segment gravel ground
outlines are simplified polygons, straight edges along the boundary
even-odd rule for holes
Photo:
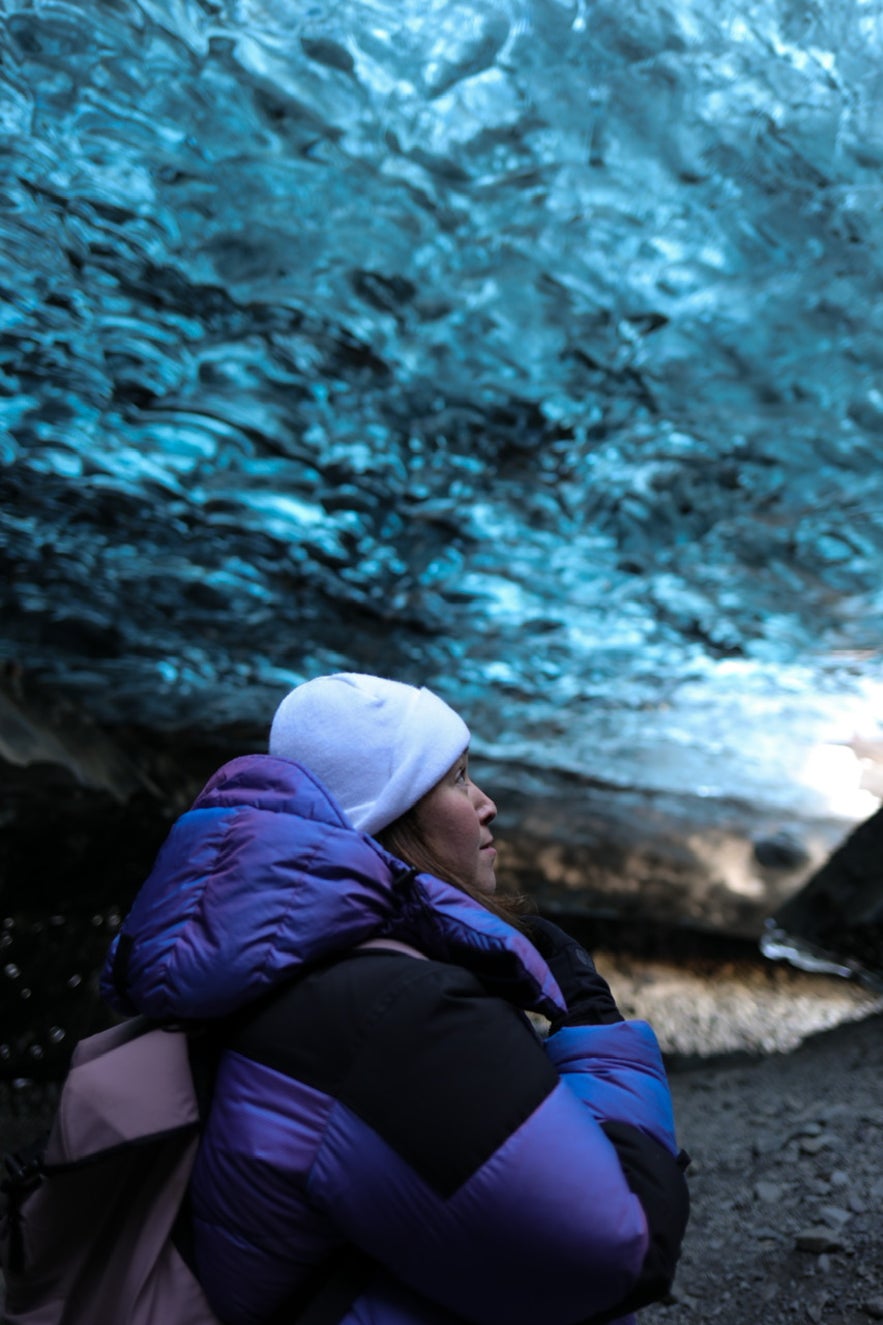
[[[863,1325],[883,1318],[883,1021],[880,1013],[806,1039],[794,1053],[680,1069],[674,1064],[671,1077],[680,1139],[695,1160],[689,1171],[692,1214],[672,1302],[642,1311],[640,1325],[698,1325],[712,1320],[722,1325],[752,1325],[804,1321],[820,1325]]]
[[[652,1021],[668,1058],[679,1140],[694,1159],[688,1172],[693,1208],[672,1302],[640,1312],[640,1325],[775,1325],[805,1321],[814,1325],[867,1325],[883,1314],[883,998],[851,983],[763,961],[663,963],[595,953],[597,964],[607,977],[624,1012]]]

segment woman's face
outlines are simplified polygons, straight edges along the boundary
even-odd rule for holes
[[[490,894],[496,890],[495,864],[496,852],[489,826],[496,816],[496,805],[469,778],[467,750],[438,782],[415,806],[415,824],[427,847],[452,878],[470,883],[480,892]]]

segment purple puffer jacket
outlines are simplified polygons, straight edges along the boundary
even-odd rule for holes
[[[565,1028],[541,1043],[530,1030],[520,1008],[553,1016],[565,1005],[551,973],[528,939],[449,884],[407,870],[372,839],[353,830],[322,785],[301,765],[267,756],[248,756],[222,767],[174,827],[111,949],[102,992],[119,1011],[178,1021],[227,1017],[277,988],[312,1007],[308,1024],[277,1022],[265,1050],[229,1048],[222,1058],[192,1186],[198,1271],[215,1310],[229,1325],[258,1325],[298,1287],[328,1252],[350,1240],[377,1259],[381,1271],[345,1316],[345,1325],[570,1325],[600,1315],[609,1320],[629,1298],[654,1256],[655,1226],[673,1222],[654,1192],[681,1182],[668,1086],[654,1032],[642,1022]],[[416,947],[429,960],[357,949],[378,936]],[[419,1118],[442,1118],[436,1147],[420,1132]],[[651,1180],[642,1186],[643,1148],[650,1152]],[[385,1101],[381,1085],[394,1077],[395,1101]],[[438,1158],[452,1139],[452,1170]]]

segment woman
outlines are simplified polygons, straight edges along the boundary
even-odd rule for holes
[[[555,926],[538,919],[512,923],[495,892],[494,804],[469,777],[467,725],[433,692],[362,674],[346,673],[307,681],[283,699],[272,724],[269,755],[238,758],[221,769],[174,827],[111,952],[104,991],[118,1009],[176,1021],[224,1019],[224,1044],[191,1188],[192,1259],[214,1309],[227,1325],[297,1320],[310,1295],[341,1276],[341,1249],[355,1245],[370,1259],[336,1316],[348,1325],[560,1325],[619,1318],[669,1289],[687,1217],[687,1198],[661,1055],[649,1025],[623,1019],[587,953]],[[552,1032],[541,1042],[525,1013],[540,1013]]]

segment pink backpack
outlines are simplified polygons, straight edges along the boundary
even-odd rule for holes
[[[185,1194],[198,1143],[199,1111],[185,1032],[150,1028],[139,1017],[78,1043],[44,1152],[16,1170],[14,1157],[7,1157],[7,1208],[0,1238],[6,1285],[5,1325],[220,1325],[198,1283],[170,1239]]]
[[[5,1325],[221,1325],[173,1238],[198,1146],[202,1092],[193,1081],[213,1066],[214,1049],[211,1037],[158,1028],[140,1017],[129,1021],[81,1041],[76,1047],[47,1143],[6,1157],[6,1211],[0,1224],[0,1257],[6,1281]],[[338,1325],[377,1269],[376,1264],[354,1247],[340,1251],[306,1298],[283,1306],[275,1319],[287,1325]]]

